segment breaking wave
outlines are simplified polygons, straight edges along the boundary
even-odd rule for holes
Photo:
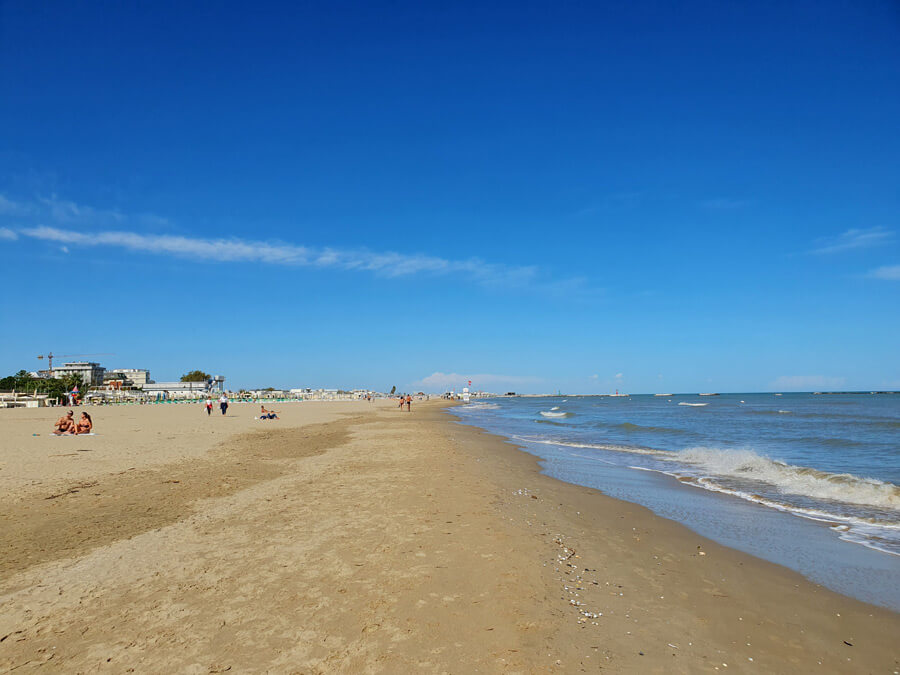
[[[499,404],[481,402],[479,403],[471,403],[466,406],[467,410],[471,411],[476,410],[491,410],[500,409],[501,406],[497,405]]]
[[[781,493],[900,511],[900,487],[892,483],[857,476],[848,473],[836,474],[774,460],[749,450],[725,450],[714,448],[697,447],[670,454],[667,460],[682,462],[701,468],[712,476],[707,478],[724,477],[742,478],[766,483],[777,488]]]
[[[593,450],[645,457],[648,464],[631,468],[667,474],[687,485],[725,494],[807,518],[838,524],[840,538],[900,556],[900,487],[892,483],[845,473],[832,473],[776,460],[748,449],[741,450],[703,447],[674,451],[601,443],[581,443],[554,439],[516,436],[516,440],[583,450]],[[598,453],[577,453],[577,457],[609,463]]]

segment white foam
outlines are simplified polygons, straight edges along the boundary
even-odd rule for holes
[[[683,402],[679,402],[678,405],[681,406],[699,407],[703,407],[709,405],[706,403],[697,403]]]
[[[870,519],[837,514],[817,509],[803,508],[739,490],[727,488],[708,478],[686,479],[684,475],[676,471],[671,472],[643,467],[634,466],[629,468],[665,474],[678,479],[684,484],[735,497],[811,520],[833,524],[832,528],[842,540],[863,545],[869,548],[894,555],[900,556],[900,522],[887,522]]]
[[[471,403],[464,407],[464,409],[469,411],[478,410],[489,410],[500,409],[500,405],[492,403],[483,403]]]
[[[859,477],[849,473],[835,474],[785,463],[756,453],[751,450],[728,450],[715,448],[697,447],[660,457],[667,460],[682,462],[702,468],[704,472],[716,476],[754,480],[770,484],[783,493],[900,511],[900,488],[894,484],[873,479]]]
[[[573,414],[567,412],[549,411],[540,411],[539,414],[545,417],[558,418],[568,417]]]

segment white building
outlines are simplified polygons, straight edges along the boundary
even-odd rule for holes
[[[61,379],[67,375],[77,374],[81,376],[82,382],[85,387],[96,386],[103,385],[104,375],[106,369],[95,362],[70,362],[54,368],[49,372],[54,379]]]
[[[146,369],[135,369],[119,368],[108,370],[105,375],[103,380],[122,380],[125,387],[143,388],[145,385],[153,383],[150,377],[150,371]]]

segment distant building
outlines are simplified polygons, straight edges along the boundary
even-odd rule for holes
[[[104,376],[104,382],[116,380],[120,380],[125,388],[136,388],[141,389],[146,385],[152,383],[149,370],[143,369],[132,369],[121,368],[117,369],[107,370]]]
[[[95,362],[70,362],[54,368],[49,372],[54,379],[61,379],[68,375],[80,375],[83,383],[85,387],[96,386],[102,385],[104,380],[104,374],[106,369]]]
[[[201,382],[178,382],[154,382],[145,384],[142,388],[145,393],[151,395],[161,394],[169,398],[195,398],[204,396],[208,394],[212,391],[209,381]]]
[[[210,395],[217,396],[224,392],[225,376],[218,375],[202,382],[148,382],[141,387],[144,392],[152,396],[163,395],[169,398],[195,398]]]

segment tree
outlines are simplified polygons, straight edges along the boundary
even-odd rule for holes
[[[194,370],[187,373],[181,377],[181,382],[205,382],[212,378],[210,375],[200,370]]]
[[[15,390],[24,394],[36,391],[47,395],[51,398],[61,398],[77,386],[81,392],[86,392],[81,376],[77,374],[68,374],[59,379],[53,378],[33,378],[26,371],[22,370],[17,373],[0,379],[0,390],[10,391]]]
[[[396,391],[396,386],[394,385],[391,390],[390,393],[392,395],[394,395]]]

